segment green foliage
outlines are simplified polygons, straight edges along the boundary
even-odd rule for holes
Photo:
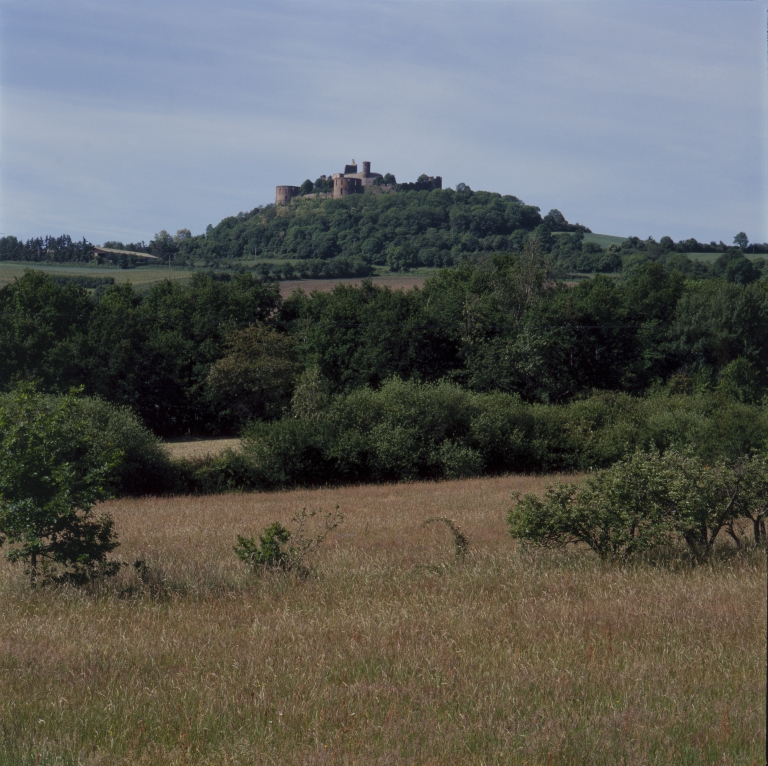
[[[742,250],[746,250],[749,244],[748,238],[745,232],[739,232],[734,238],[734,244],[738,245]]]
[[[761,270],[750,260],[740,253],[730,251],[719,256],[712,266],[712,275],[716,277],[720,277],[729,282],[747,285],[760,279],[762,275]]]
[[[94,247],[84,237],[82,241],[73,241],[69,235],[62,235],[58,237],[49,236],[32,238],[23,243],[14,236],[0,237],[0,261],[55,262],[61,263],[72,262],[88,262],[93,258]]]
[[[735,470],[740,483],[740,487],[737,500],[739,516],[747,519],[752,522],[754,542],[759,543],[766,543],[766,516],[768,516],[768,455],[754,453],[748,457],[743,458],[736,463]],[[727,531],[740,547],[741,539],[739,532],[735,529],[733,524],[729,524]]]
[[[238,535],[237,544],[234,549],[238,557],[257,573],[266,569],[285,569],[289,558],[288,551],[283,547],[290,539],[290,532],[278,522],[270,524],[259,537],[257,543],[254,537],[248,538]]]
[[[255,268],[256,273],[263,279],[267,280],[280,279],[288,280],[295,279],[321,279],[364,278],[373,275],[376,269],[359,256],[352,257],[341,255],[324,260],[315,258],[298,261],[262,261]]]
[[[424,181],[397,187],[404,191],[393,194],[359,194],[337,199],[305,199],[286,207],[264,207],[224,219],[203,236],[192,238],[178,257],[211,262],[254,255],[259,258],[328,259],[340,256],[352,258],[361,256],[369,263],[384,263],[383,243],[414,253],[415,265],[441,266],[451,264],[461,255],[510,249],[514,233],[532,231],[542,221],[538,208],[526,205],[515,197],[486,192],[473,192],[466,187],[460,194],[449,189],[429,191]],[[318,179],[312,186],[312,191],[330,191],[332,179]],[[380,183],[395,184],[394,176],[385,176]]]
[[[239,424],[243,424],[255,418],[272,419],[281,416],[288,406],[296,379],[301,367],[289,338],[263,325],[257,324],[242,330],[234,331],[225,341],[225,354],[211,366],[205,384],[209,397],[223,419]]]
[[[510,533],[515,538],[538,545],[559,547],[574,543],[584,543],[603,559],[623,561],[677,541],[685,543],[694,561],[701,563],[710,558],[719,534],[725,530],[741,548],[742,542],[736,523],[737,519],[747,517],[753,521],[755,542],[760,543],[764,537],[765,495],[768,485],[768,465],[764,457],[753,456],[731,461],[722,458],[712,462],[705,461],[690,452],[671,449],[662,454],[654,451],[638,452],[587,478],[583,487],[559,484],[549,487],[543,499],[531,494],[518,499],[507,515]]]
[[[122,459],[113,463],[105,477],[105,489],[113,496],[136,496],[181,491],[184,487],[165,447],[140,421],[129,408],[115,405],[95,397],[76,396],[63,406],[68,397],[35,394],[36,406],[49,417],[56,417],[62,438],[78,438],[79,433],[86,435],[89,445],[89,460],[98,462],[112,450],[118,450]],[[21,402],[16,394],[0,394],[0,406],[10,418],[22,417]]]
[[[290,531],[278,522],[271,523],[260,535],[257,542],[255,537],[237,536],[237,544],[234,549],[237,556],[257,574],[270,570],[293,572],[304,577],[310,572],[305,562],[317,549],[329,534],[343,523],[344,517],[337,509],[333,512],[324,513],[321,509],[307,512],[305,507],[292,518],[294,530]]]
[[[97,501],[107,497],[106,481],[110,471],[120,459],[121,453],[112,447],[96,451],[87,428],[73,416],[76,399],[74,393],[62,398],[54,407],[50,407],[31,386],[23,386],[12,396],[12,408],[0,407],[0,544],[7,541],[12,547],[6,555],[10,561],[28,561],[31,585],[36,588],[39,572],[46,579],[65,579],[81,583],[97,574],[115,574],[119,565],[105,559],[118,545],[112,520],[108,514],[93,516],[92,507]]]
[[[618,462],[610,468],[588,477],[582,490],[573,484],[558,484],[548,488],[543,500],[534,495],[527,495],[517,501],[507,518],[512,537],[546,546],[559,547],[571,543],[585,543],[603,559],[624,560],[661,543],[668,530],[664,523],[665,497],[663,489],[665,476],[657,454],[636,453],[633,457]]]
[[[92,452],[96,455],[106,453],[111,447],[118,450],[123,457],[110,470],[107,477],[107,489],[117,497],[126,496],[159,495],[175,489],[174,469],[167,449],[157,437],[146,427],[128,407],[115,405],[96,397],[79,397],[73,408],[73,414],[82,424],[92,442]]]
[[[86,289],[94,289],[107,287],[115,284],[115,277],[103,276],[73,275],[67,275],[57,274],[52,277],[54,282],[59,285],[66,285],[73,284]]]
[[[347,395],[329,396],[323,380],[313,373],[316,398],[303,410],[296,404],[292,418],[250,425],[244,432],[243,461],[252,467],[253,486],[274,487],[346,482],[408,480],[419,478],[456,478],[484,473],[578,470],[607,467],[637,449],[689,448],[702,460],[735,459],[764,444],[768,436],[768,412],[762,407],[744,404],[717,391],[692,395],[672,394],[665,390],[644,398],[604,392],[563,405],[526,404],[517,396],[503,393],[475,394],[450,383],[420,384],[391,378],[378,389],[360,388]]]
[[[437,462],[442,466],[445,479],[457,479],[478,476],[483,473],[483,457],[477,450],[463,444],[447,440],[438,447]]]
[[[761,400],[768,385],[768,280],[746,284],[721,280],[687,281],[678,270],[668,268],[662,259],[685,254],[650,241],[629,243],[645,255],[620,281],[600,275],[570,288],[555,282],[556,252],[545,253],[546,233],[515,229],[515,250],[463,259],[458,267],[441,271],[419,290],[403,291],[377,287],[372,279],[359,287],[339,286],[331,293],[297,293],[283,303],[276,285],[263,283],[251,274],[225,275],[195,274],[186,286],[163,281],[142,294],[128,285],[111,285],[93,295],[75,284],[61,285],[43,274],[30,272],[0,291],[0,390],[30,379],[52,394],[82,383],[88,393],[131,408],[156,434],[235,432],[250,418],[279,418],[291,396],[291,373],[273,386],[274,363],[296,363],[295,370],[317,368],[330,394],[348,394],[364,385],[378,390],[390,376],[421,382],[448,380],[474,392],[519,394],[523,401],[547,404],[572,402],[596,390],[641,394],[675,379],[707,379],[725,395],[753,404]],[[371,258],[403,257],[402,267],[438,248],[433,244],[423,250],[379,237],[379,222],[371,222],[371,235],[364,243]],[[246,341],[248,327],[261,327],[273,340],[267,346],[291,348],[291,353],[264,354],[265,344]],[[451,208],[451,226],[472,229],[475,212],[463,202]],[[163,246],[184,247],[191,237],[162,235]],[[563,240],[577,240],[582,231],[554,231]],[[300,261],[328,266],[336,262],[334,257]],[[566,226],[553,214],[546,226]],[[351,258],[371,269],[362,254]],[[645,256],[659,250],[656,260]]]
[[[156,433],[170,434],[183,432],[191,426],[214,428],[233,424],[221,423],[205,393],[204,384],[210,366],[223,355],[225,339],[236,329],[271,318],[280,301],[277,287],[263,284],[250,275],[239,275],[227,282],[198,274],[186,286],[165,282],[153,286],[146,295],[138,293],[129,285],[108,286],[96,304],[84,289],[72,284],[59,285],[43,273],[27,271],[23,277],[0,291],[0,388],[12,388],[18,381],[33,379],[50,392],[64,391],[74,384],[82,384],[87,392],[132,408]]]

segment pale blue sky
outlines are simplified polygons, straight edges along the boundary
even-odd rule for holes
[[[274,187],[341,170],[353,157],[408,182],[422,173],[443,176],[444,183],[513,194],[547,212],[551,207],[601,233],[727,241],[742,229],[755,241],[768,241],[766,0],[693,2],[404,1],[396,2],[180,2],[176,0],[0,0],[0,232],[21,237],[66,233],[99,243],[107,239],[148,240],[160,229],[202,232],[207,224],[274,200]]]

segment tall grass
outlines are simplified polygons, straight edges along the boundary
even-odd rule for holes
[[[143,559],[143,582],[131,565],[116,582],[86,591],[53,588],[30,596],[21,572],[2,564],[0,578],[0,764],[456,764],[642,764],[763,763],[765,746],[765,558],[724,558],[709,568],[604,568],[589,553],[543,554],[516,547],[503,526],[510,491],[540,491],[545,483],[536,478],[498,477],[450,482],[351,487],[252,495],[124,500],[108,504],[124,543],[118,551],[127,562]],[[231,551],[237,534],[254,534],[273,521],[287,522],[300,507],[331,509],[338,503],[347,520],[316,557],[314,577],[252,576]],[[451,532],[441,524],[422,525],[431,516],[451,517],[470,540],[464,560],[455,557]]]

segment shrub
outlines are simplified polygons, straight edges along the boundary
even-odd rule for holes
[[[483,459],[479,452],[462,444],[447,440],[440,445],[437,451],[439,462],[442,467],[445,478],[454,479],[472,477],[481,475],[483,470]]]
[[[183,491],[199,494],[213,494],[225,492],[268,489],[271,485],[265,482],[263,477],[251,461],[239,451],[228,449],[216,455],[210,455],[198,459],[173,461],[176,484],[183,486]]]
[[[306,422],[290,418],[270,423],[254,422],[243,432],[243,455],[249,466],[254,483],[263,488],[274,488],[288,486],[320,484],[326,482],[333,477],[332,466],[324,453],[325,436],[322,422],[318,423]]]
[[[178,475],[164,444],[148,430],[129,407],[116,405],[95,397],[84,397],[75,401],[73,412],[83,423],[92,440],[94,450],[98,453],[111,445],[120,450],[123,459],[109,472],[108,483],[114,496],[160,495],[180,489]]]
[[[303,576],[310,573],[305,561],[322,543],[328,535],[342,523],[344,518],[337,506],[333,513],[323,513],[322,509],[307,512],[305,507],[292,518],[294,528],[293,533],[278,522],[271,523],[259,536],[257,544],[255,537],[237,536],[237,544],[234,549],[237,556],[257,574],[270,570],[291,571]],[[316,526],[314,533],[307,532],[310,526]]]
[[[113,448],[122,454],[122,459],[111,467],[104,480],[106,487],[113,496],[136,496],[172,492],[184,489],[184,483],[161,441],[147,429],[129,407],[112,404],[100,398],[78,396],[69,400],[67,406],[61,411],[62,403],[66,397],[36,393],[36,406],[51,415],[57,413],[58,427],[63,435],[70,434],[74,438],[81,430],[88,436],[90,456],[93,461]],[[13,393],[0,395],[0,406],[13,417],[19,417],[20,405]]]
[[[731,400],[716,392],[691,395],[660,394],[642,398],[603,392],[564,405],[524,403],[517,395],[500,393],[476,394],[448,382],[423,384],[392,378],[378,389],[364,388],[332,398],[315,370],[300,384],[290,417],[276,422],[251,424],[244,432],[244,455],[256,478],[252,486],[275,487],[362,481],[383,481],[472,476],[483,473],[591,470],[608,467],[637,450],[688,449],[702,460],[737,459],[768,439],[768,409]]]
[[[585,543],[603,559],[625,560],[660,543],[668,533],[665,518],[667,499],[664,489],[667,473],[659,454],[637,454],[587,478],[584,489],[572,484],[558,484],[547,489],[544,500],[529,494],[520,499],[510,511],[507,520],[513,537],[545,546],[558,547],[573,543]]]
[[[237,544],[234,549],[238,557],[247,564],[256,572],[260,572],[266,569],[286,569],[289,559],[289,553],[283,546],[288,543],[291,535],[289,531],[278,522],[269,525],[259,537],[258,545],[253,537],[249,538],[237,535]]]
[[[741,547],[741,540],[734,522],[742,516],[753,520],[756,542],[760,542],[766,507],[765,495],[768,490],[768,462],[762,457],[753,456],[736,462],[720,459],[708,464],[691,451],[683,452],[671,449],[662,454],[655,451],[639,452],[587,478],[584,487],[559,484],[548,488],[543,500],[532,494],[519,498],[507,515],[510,533],[514,538],[544,546],[564,546],[571,543],[585,543],[603,559],[623,560],[676,540],[684,542],[696,562],[709,560],[719,535],[724,529]]]

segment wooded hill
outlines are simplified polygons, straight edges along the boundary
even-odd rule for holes
[[[716,276],[744,284],[760,279],[766,261],[756,256],[768,252],[768,245],[750,244],[743,232],[736,236],[735,244],[698,242],[692,238],[675,243],[670,237],[642,240],[637,237],[619,238],[592,234],[585,225],[569,223],[556,208],[542,216],[540,209],[510,195],[472,190],[467,186],[429,191],[407,190],[407,183],[396,193],[381,195],[352,195],[339,199],[297,199],[288,206],[269,205],[223,219],[217,226],[208,226],[204,234],[194,236],[185,228],[172,235],[163,229],[149,244],[109,241],[103,247],[154,254],[165,264],[218,267],[255,270],[263,279],[362,277],[372,275],[378,266],[400,273],[418,267],[449,267],[467,259],[503,252],[521,252],[527,239],[535,238],[540,248],[550,256],[555,275],[566,278],[571,273],[621,272],[647,260],[658,260],[692,279]],[[25,244],[12,236],[0,238],[0,260],[44,262],[91,261],[94,246],[65,236],[30,239]],[[128,269],[142,264],[127,253],[120,265]],[[693,253],[710,253],[709,262],[688,257]]]

